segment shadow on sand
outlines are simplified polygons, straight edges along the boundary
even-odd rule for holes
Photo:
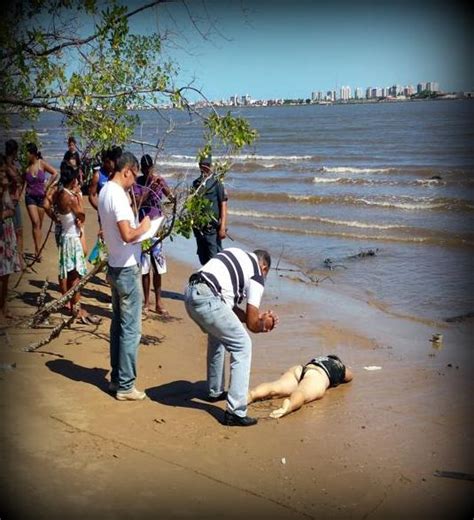
[[[84,382],[96,387],[105,393],[109,394],[108,389],[108,380],[105,378],[109,371],[105,369],[96,367],[90,368],[75,364],[72,360],[62,359],[58,360],[53,360],[46,362],[46,366],[53,372],[57,373],[72,380],[80,382]]]
[[[222,423],[224,416],[224,411],[220,408],[212,404],[205,402],[207,398],[207,381],[202,381],[192,382],[184,380],[178,380],[160,386],[152,387],[146,390],[146,393],[150,399],[164,405],[175,407],[181,407],[201,410],[210,414],[217,422]]]

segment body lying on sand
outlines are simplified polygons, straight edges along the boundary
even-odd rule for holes
[[[350,382],[353,378],[353,373],[349,368],[345,367],[337,356],[330,355],[315,357],[305,365],[296,365],[291,367],[277,380],[260,384],[248,393],[248,404],[256,401],[274,398],[287,397],[279,408],[271,412],[270,417],[279,418],[299,409],[305,404],[322,398],[328,388],[337,386],[342,383]]]

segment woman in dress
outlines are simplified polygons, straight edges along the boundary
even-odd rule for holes
[[[28,165],[24,174],[24,181],[26,185],[25,198],[28,214],[32,224],[32,228],[35,250],[35,254],[37,261],[41,261],[40,254],[40,249],[42,245],[42,226],[44,215],[44,209],[43,205],[47,190],[56,180],[58,176],[57,171],[43,159],[37,147],[34,143],[27,144],[27,155]],[[50,173],[50,178],[47,180],[46,173]]]
[[[15,208],[15,214],[13,218],[17,242],[18,254],[19,252],[20,265],[23,266],[23,229],[21,212],[19,203],[23,187],[23,181],[20,169],[18,165],[18,143],[14,139],[10,139],[5,144],[5,154],[7,173],[11,189],[10,190],[10,195]]]
[[[14,222],[15,207],[10,192],[13,188],[7,173],[7,167],[4,156],[0,154],[0,320],[3,321],[12,317],[7,308],[8,284],[10,274],[20,271],[20,263],[17,246]]]
[[[59,279],[66,279],[66,291],[70,290],[87,272],[84,250],[81,241],[81,234],[85,219],[85,215],[83,206],[78,173],[77,169],[64,161],[61,165],[61,172],[60,187],[54,196],[53,205],[56,209],[56,218],[61,222],[61,231],[58,250],[59,262]],[[70,308],[72,312],[77,312],[78,319],[83,323],[97,324],[101,322],[100,318],[88,314],[79,304],[80,294],[78,291],[72,298]]]

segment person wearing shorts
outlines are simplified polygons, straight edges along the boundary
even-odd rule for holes
[[[352,371],[344,365],[338,356],[332,354],[325,356],[317,356],[304,365],[297,365],[288,369],[278,380],[260,384],[248,393],[248,403],[266,399],[286,397],[281,406],[269,415],[273,418],[279,418],[299,409],[304,404],[322,398],[328,388],[351,381],[353,377]]]
[[[25,198],[28,214],[31,220],[36,259],[40,262],[40,250],[42,246],[42,226],[45,212],[44,207],[44,201],[46,193],[58,177],[57,171],[43,159],[41,154],[34,143],[27,144],[27,153],[28,165],[24,174],[24,180],[26,184]],[[46,173],[50,174],[49,180],[47,180]]]

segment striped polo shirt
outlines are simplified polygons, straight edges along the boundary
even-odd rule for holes
[[[264,289],[264,278],[261,272],[257,257],[254,253],[250,253],[238,248],[227,248],[220,252],[203,266],[199,271],[203,277],[223,298],[228,306],[233,307],[241,303],[246,297],[247,303],[259,308]]]

